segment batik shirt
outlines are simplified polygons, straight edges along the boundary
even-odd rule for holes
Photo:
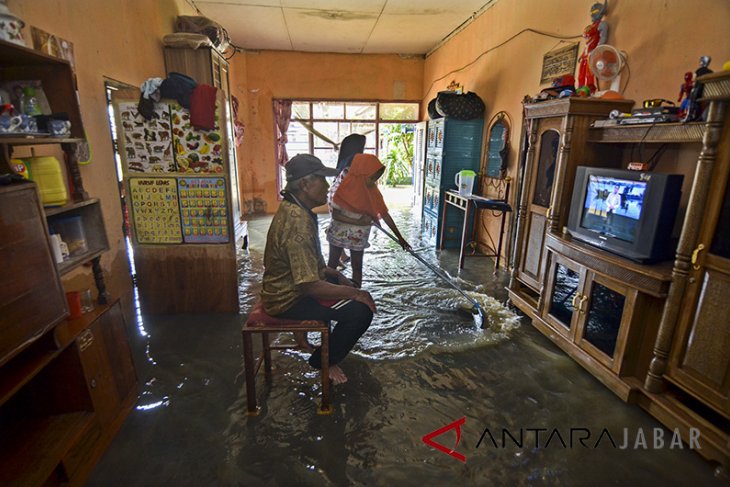
[[[325,262],[322,256],[316,214],[298,205],[290,195],[285,195],[285,199],[281,204],[273,219],[268,232],[264,256],[264,264],[265,268],[261,295],[265,311],[271,315],[277,315],[287,310],[303,297],[299,285],[325,279]]]

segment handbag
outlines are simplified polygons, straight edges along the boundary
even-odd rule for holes
[[[476,93],[470,92],[463,94],[446,92],[439,92],[437,97],[435,106],[437,112],[443,116],[461,120],[470,120],[483,117],[484,112],[486,108],[484,103]]]
[[[433,98],[428,104],[427,109],[429,117],[432,120],[438,119],[444,117],[437,111],[436,106],[437,98]]]

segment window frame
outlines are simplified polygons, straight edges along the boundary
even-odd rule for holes
[[[375,155],[379,157],[380,147],[379,138],[381,125],[396,124],[417,124],[421,119],[421,102],[412,100],[373,100],[351,99],[321,99],[307,98],[293,99],[288,99],[292,104],[298,104],[309,103],[309,118],[300,118],[294,116],[294,111],[292,108],[292,115],[290,119],[290,127],[292,122],[304,121],[312,126],[318,122],[346,123],[355,124],[374,124],[376,137],[375,150]],[[314,118],[314,105],[319,103],[366,104],[374,104],[376,107],[376,115],[374,119],[324,118]],[[381,104],[397,104],[399,103],[416,105],[417,109],[416,117],[414,120],[406,119],[381,119]],[[277,167],[276,175],[278,199],[282,199],[280,192],[284,186],[284,167]],[[315,148],[314,135],[310,132],[308,132],[307,142],[308,146],[308,153],[313,153]],[[348,111],[343,107],[346,116]],[[282,99],[273,99],[272,103],[276,101]]]

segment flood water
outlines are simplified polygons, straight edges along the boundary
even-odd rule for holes
[[[625,404],[521,318],[504,306],[506,274],[494,276],[490,258],[467,257],[465,270],[457,274],[457,252],[434,253],[418,239],[418,222],[406,208],[392,215],[404,235],[425,259],[444,268],[458,285],[481,303],[489,322],[486,331],[475,327],[470,313],[462,311],[469,303],[456,291],[375,229],[365,256],[364,288],[371,292],[379,308],[372,325],[353,351],[341,364],[350,381],[332,388],[333,415],[317,415],[320,387],[317,373],[306,364],[306,354],[294,351],[274,354],[274,379],[267,385],[261,374],[256,382],[261,415],[246,416],[239,327],[246,315],[144,316],[130,327],[141,392],[139,403],[90,478],[89,485],[107,486],[192,485],[248,486],[407,485],[659,485],[722,485],[712,476],[712,466],[686,447],[670,446],[671,434],[635,405]],[[250,309],[260,288],[264,240],[270,217],[250,223],[250,249],[241,261],[243,310]],[[450,424],[454,426],[432,440],[462,455],[465,462],[424,443],[423,436]],[[664,447],[656,442],[655,428],[663,433]],[[319,223],[324,229],[327,218],[322,216]],[[630,442],[623,448],[625,433]]]

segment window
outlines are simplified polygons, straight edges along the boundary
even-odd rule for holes
[[[355,133],[366,135],[365,152],[380,156],[380,152],[389,145],[388,138],[391,131],[390,126],[396,124],[411,125],[419,120],[419,103],[403,102],[333,101],[296,101],[292,101],[291,120],[287,133],[286,151],[289,157],[302,153],[310,153],[321,159],[326,166],[332,167],[336,166],[339,143],[348,135]],[[282,166],[279,171],[279,188],[284,188],[285,172]]]

